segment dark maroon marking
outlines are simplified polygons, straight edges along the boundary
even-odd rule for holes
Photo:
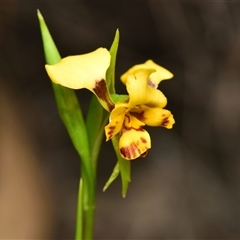
[[[141,154],[141,157],[146,157],[148,153],[148,150],[145,151],[145,152]]]
[[[134,129],[135,131],[139,131],[143,132],[144,130],[142,126],[138,127],[140,128],[129,127],[124,124],[123,125],[123,129],[122,130],[124,131]],[[127,118],[129,124],[130,120],[130,117],[127,115],[125,115],[125,118]]]
[[[109,140],[112,136],[113,134],[113,131],[110,131],[107,133],[109,137],[108,136]]]
[[[109,97],[108,90],[107,91],[106,81],[103,79],[99,81],[96,81],[95,89],[94,87],[93,90],[99,98],[106,102],[110,112],[114,109],[114,105]]]
[[[124,129],[122,130],[126,130],[130,131],[128,130],[134,129],[135,131],[139,131],[144,132],[145,130],[144,131],[143,127],[136,128],[132,127],[128,127],[124,125]]]
[[[137,153],[141,156],[145,153],[141,154],[141,152],[137,145],[134,142],[132,143],[128,146],[126,147],[122,147],[120,150],[121,153],[125,158],[130,159],[134,158],[135,159],[137,155]]]
[[[131,115],[135,117],[139,120],[141,121],[145,120],[144,113],[144,111],[139,112],[141,113],[133,112],[131,112]]]
[[[152,82],[150,78],[148,80],[148,85],[153,88],[156,88],[156,85]]]
[[[129,124],[130,120],[130,117],[127,115],[125,115],[125,118],[127,118]]]
[[[143,143],[147,143],[146,139],[142,137],[140,138],[142,142]]]
[[[169,119],[167,117],[163,119],[161,125],[163,126],[167,126],[169,122]]]
[[[111,138],[113,133],[115,129],[115,126],[110,126],[109,129],[108,133],[106,134],[110,135],[109,138],[110,139]]]
[[[131,143],[130,147],[130,151],[131,151],[133,157],[135,158],[136,156],[136,151],[138,148],[135,143]]]
[[[119,149],[121,150],[120,151],[123,156],[128,159],[130,159],[131,155],[129,151],[128,147],[123,147]]]
[[[134,145],[131,143],[130,145],[126,147],[122,147],[120,150],[120,151],[125,158],[129,159],[133,158],[131,156],[133,155],[135,158],[135,154]]]
[[[133,128],[134,130],[144,132],[145,131],[143,127],[139,127],[138,129]]]

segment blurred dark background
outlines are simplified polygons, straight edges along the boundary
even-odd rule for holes
[[[104,142],[99,161],[97,193],[97,205],[95,235],[95,239],[240,239],[240,95],[240,2],[234,1],[121,1],[0,1],[0,158],[0,239],[16,238],[27,239],[74,239],[76,202],[79,177],[79,159],[59,118],[50,82],[44,69],[45,63],[40,32],[36,12],[40,8],[62,57],[90,52],[101,46],[110,48],[116,29],[120,29],[120,42],[116,72],[118,93],[125,93],[125,88],[118,79],[121,74],[133,65],[152,59],[175,74],[172,80],[162,82],[159,87],[168,98],[167,109],[173,112],[176,122],[172,131],[161,128],[148,128],[152,138],[152,148],[147,157],[132,162],[132,180],[126,200],[122,198],[119,178],[104,194],[102,189],[114,166],[116,159],[110,142]],[[91,94],[85,90],[78,90],[78,94],[85,113]]]

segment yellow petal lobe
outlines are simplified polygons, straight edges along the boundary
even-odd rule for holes
[[[135,71],[130,76],[129,74],[126,83],[126,87],[129,94],[129,107],[131,108],[137,105],[143,104],[148,106],[151,107],[158,107],[162,108],[166,106],[167,102],[167,100],[163,93],[157,89],[150,87],[148,84],[149,75],[156,70],[153,69],[140,69]]]
[[[46,69],[49,76],[53,82],[69,88],[76,89],[86,88],[92,91],[95,86],[96,82],[106,78],[106,72],[110,64],[110,54],[107,49],[103,48],[98,48],[98,49],[90,53],[63,58],[59,63],[52,65],[45,65]]]
[[[48,74],[51,80],[55,83],[73,89],[80,89],[85,88],[91,91],[95,94],[102,105],[107,111],[111,111],[114,107],[114,105],[111,99],[107,88],[106,81],[106,72],[110,64],[110,54],[107,49],[103,48],[99,48],[92,52],[85,54],[67,57],[62,59],[59,63],[52,65],[46,65],[45,67]]]
[[[170,130],[175,122],[173,116],[169,110],[158,108],[150,108],[145,106],[141,106],[141,111],[139,111],[131,112],[131,114],[147,125],[150,126],[160,126],[164,127]]]
[[[171,79],[173,76],[173,74],[171,72],[164,68],[160,66],[151,60],[149,60],[145,62],[146,63],[136,65],[131,68],[120,77],[121,80],[125,85],[128,77],[128,75],[134,74],[133,73],[134,71],[139,69],[146,68],[151,68],[156,70],[156,72],[154,72],[150,75],[149,80],[149,85],[155,88],[157,88],[158,84],[163,80]]]
[[[146,156],[147,151],[151,148],[151,140],[149,135],[148,132],[143,129],[144,123],[143,123],[133,116],[129,114],[126,114],[125,119],[122,130],[122,134],[119,141],[119,145],[120,153],[122,157],[128,160],[132,160],[137,158],[141,156]]]
[[[105,129],[106,141],[108,141],[110,139],[122,130],[122,128],[125,117],[126,108],[122,107],[118,107],[113,110],[110,115],[110,122],[106,127],[105,125]]]
[[[149,135],[147,131],[146,131],[142,128],[135,130],[134,128],[130,128],[132,129],[124,130],[121,137],[119,141],[119,145],[120,153],[122,157],[128,160],[132,160],[137,158],[141,156],[146,156],[147,151],[151,148],[151,140]]]

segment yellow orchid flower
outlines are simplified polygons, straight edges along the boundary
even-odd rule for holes
[[[136,65],[121,76],[121,79],[126,85],[127,90],[129,94],[129,102],[115,104],[115,107],[110,114],[110,123],[105,128],[105,132],[108,140],[121,131],[121,134],[119,145],[120,153],[125,159],[130,160],[138,158],[140,156],[146,156],[147,152],[151,147],[151,140],[148,132],[143,129],[143,125],[156,126],[161,126],[170,129],[175,122],[173,116],[170,111],[163,109],[167,105],[167,100],[163,93],[155,88],[161,80],[168,79],[173,76],[170,72],[155,64],[153,61],[149,60],[146,64]],[[151,63],[151,67],[153,66],[156,68],[149,68],[148,64]]]
[[[106,110],[110,112],[110,122],[105,128],[106,139],[107,141],[120,132],[119,148],[121,156],[128,160],[136,159],[140,156],[145,156],[151,147],[151,140],[148,132],[143,129],[143,125],[156,126],[162,126],[170,129],[174,123],[173,117],[170,111],[163,109],[167,105],[167,100],[163,93],[157,89],[159,82],[165,79],[170,79],[173,75],[167,70],[158,65],[149,59],[146,63],[134,66],[121,76],[121,80],[125,83],[129,96],[129,100],[125,102],[113,103],[106,84],[106,72],[110,64],[110,54],[106,48],[100,48],[90,53],[63,58],[60,62],[54,65],[46,65],[46,70],[52,81],[63,86],[74,89],[78,89],[85,88],[93,92],[97,97],[99,101]]]

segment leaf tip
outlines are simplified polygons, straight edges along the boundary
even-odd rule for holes
[[[39,9],[37,9],[37,15],[39,20],[43,20],[43,17]]]
[[[102,191],[105,192],[107,190],[107,186],[105,185]]]
[[[122,193],[122,197],[125,198],[126,198],[126,193]]]
[[[116,35],[119,36],[120,32],[118,27],[116,30]]]

